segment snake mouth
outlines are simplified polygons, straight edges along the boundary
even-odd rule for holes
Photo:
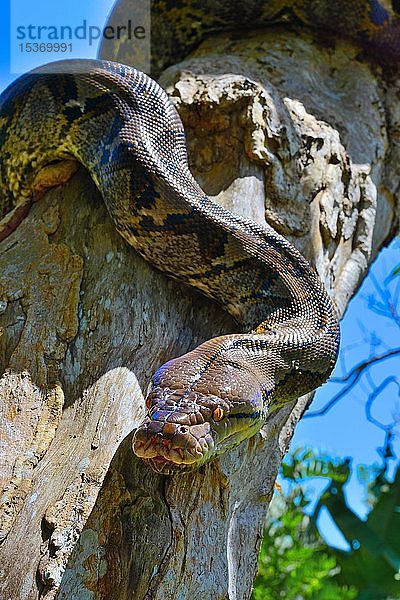
[[[151,468],[151,469],[159,474],[168,475],[172,475],[178,473],[183,473],[188,471],[192,468],[190,464],[186,464],[182,463],[179,464],[169,460],[164,457],[160,456],[155,457],[150,459],[145,459],[145,461]]]
[[[174,472],[192,469],[205,462],[211,454],[214,447],[210,424],[206,422],[192,426],[184,425],[178,422],[165,421],[163,422],[148,418],[134,433],[132,445],[135,455],[144,460],[158,473]],[[180,420],[175,412],[174,419]]]
[[[169,475],[181,468],[177,464],[172,462],[161,456],[158,456],[150,459],[146,459],[146,461],[154,471],[161,474],[165,474]]]
[[[135,455],[145,460],[157,473],[165,473],[189,470],[204,462],[208,453],[205,453],[206,445],[208,451],[210,445],[204,440],[202,445],[199,440],[195,445],[189,444],[184,448],[173,445],[171,441],[163,437],[153,436],[143,440],[143,431],[139,429],[135,433],[133,441],[133,450]]]

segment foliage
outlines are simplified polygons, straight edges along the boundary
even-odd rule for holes
[[[316,455],[310,450],[297,450],[287,457],[282,466],[282,475],[289,486],[289,492],[285,495],[275,495],[269,513],[259,557],[259,571],[252,596],[253,600],[275,600],[281,598],[289,600],[332,600],[341,599],[375,600],[393,598],[400,598],[400,486],[400,466],[392,482],[387,479],[387,467],[391,454],[391,440],[389,435],[383,455],[384,465],[360,469],[361,478],[368,483],[367,494],[371,510],[366,521],[362,521],[346,504],[343,488],[351,473],[349,459],[335,460],[326,455]],[[351,548],[349,552],[340,551],[328,546],[319,535],[315,522],[322,508],[327,509],[349,543]],[[309,482],[315,477],[327,479],[328,485],[314,506],[310,511]]]
[[[363,521],[347,507],[342,488],[335,489],[335,494],[329,488],[321,497],[316,507],[316,512],[322,505],[326,506],[344,535],[351,545],[352,549],[351,553],[337,553],[341,571],[338,575],[338,581],[345,583],[350,582],[358,588],[359,592],[358,598],[378,600],[388,598],[400,598],[400,468],[398,468],[393,482],[389,482],[383,473],[379,473],[373,485],[376,501],[366,521]]]
[[[315,457],[311,451],[303,452],[298,450],[287,458],[282,467],[284,477],[289,479],[293,485],[287,495],[275,495],[269,511],[259,558],[259,570],[252,596],[253,600],[274,600],[280,598],[293,599],[349,600],[357,597],[357,590],[337,583],[335,577],[339,571],[337,560],[312,526],[310,518],[303,512],[309,503],[304,487],[296,483],[298,480],[316,475],[337,477],[343,479],[347,476],[341,473],[342,465],[336,465],[327,458]]]

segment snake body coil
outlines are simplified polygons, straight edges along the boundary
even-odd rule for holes
[[[146,400],[148,414],[134,436],[134,451],[161,473],[197,465],[232,447],[258,431],[272,410],[319,386],[329,375],[335,363],[339,340],[339,327],[332,304],[317,275],[295,248],[269,226],[261,226],[235,216],[209,199],[197,184],[188,169],[184,132],[179,116],[163,90],[145,74],[117,63],[83,60],[53,63],[22,76],[0,96],[0,193],[3,198],[3,214],[32,194],[37,173],[54,160],[74,157],[87,168],[103,197],[117,230],[142,256],[168,275],[196,288],[222,305],[249,333],[225,335],[208,341],[182,357],[171,360],[158,369],[153,378],[153,387]]]
[[[334,2],[325,0],[150,0],[151,30],[157,34],[151,36],[151,54],[152,72],[155,76],[168,66],[179,62],[198,46],[208,36],[221,32],[235,40],[240,32],[280,25],[288,28],[315,31],[322,40],[328,36],[350,40],[358,45],[373,61],[397,70],[400,59],[400,0],[338,0]],[[136,46],[128,39],[109,39],[103,38],[100,50],[101,57],[135,64]],[[132,12],[132,0],[117,0],[107,24],[116,27]],[[142,57],[138,54],[136,63]]]

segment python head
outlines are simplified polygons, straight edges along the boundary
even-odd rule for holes
[[[146,399],[147,414],[143,422],[134,433],[133,442],[133,450],[136,455],[144,460],[158,473],[169,474],[188,471],[201,465],[237,445],[257,432],[265,421],[263,410],[265,397],[255,376],[233,361],[222,360],[222,356],[214,357],[204,365],[204,354],[199,354],[202,358],[200,365],[197,360],[197,354],[204,344],[192,352],[163,365],[154,375],[151,390]]]

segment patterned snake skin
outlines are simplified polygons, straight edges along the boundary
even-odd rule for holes
[[[397,69],[400,59],[400,0],[337,0],[333,2],[324,0],[150,0],[152,32],[157,34],[151,36],[151,71],[154,77],[166,67],[183,59],[190,51],[194,50],[207,35],[218,32],[231,32],[232,39],[246,36],[245,30],[283,25],[287,28],[317,31],[319,39],[331,43],[338,37],[358,43],[367,56],[382,65]],[[135,55],[139,48],[129,40],[103,40],[99,56],[133,64],[138,64],[139,56]],[[132,8],[132,0],[118,0],[109,18],[108,24],[117,25],[124,22],[130,16],[135,19],[136,12]]]
[[[101,193],[118,231],[142,256],[164,273],[196,288],[222,305],[249,333],[226,335],[208,341],[191,352],[160,367],[153,377],[153,387],[146,400],[148,415],[135,434],[133,446],[136,455],[148,460],[153,468],[164,473],[196,466],[234,446],[260,429],[270,411],[319,386],[329,375],[335,363],[339,340],[339,328],[333,307],[317,275],[295,248],[269,226],[262,227],[237,217],[210,200],[196,183],[188,169],[184,131],[179,116],[163,90],[145,74],[117,63],[83,60],[57,62],[25,75],[12,84],[0,97],[0,196],[3,200],[3,213],[29,204],[40,170],[57,160],[74,157],[87,168]],[[4,238],[12,228],[9,224],[2,228]]]

